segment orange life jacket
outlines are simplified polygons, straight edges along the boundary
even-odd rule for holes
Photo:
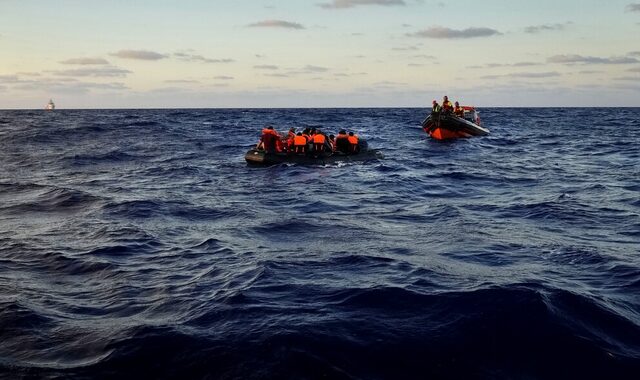
[[[358,143],[358,136],[356,135],[352,136],[348,136],[348,140],[350,144],[355,145],[359,144]]]
[[[307,145],[307,139],[304,137],[306,136],[296,136],[294,139],[294,145],[297,146],[303,146]]]
[[[321,134],[315,134],[313,137],[313,143],[316,144],[324,144],[325,140],[325,136]]]

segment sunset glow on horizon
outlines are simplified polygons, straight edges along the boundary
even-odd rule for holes
[[[478,1],[378,0],[250,1],[97,1],[24,2],[0,1],[0,109],[41,108],[51,97],[59,108],[299,107],[422,107],[445,94],[466,104],[488,106],[640,106],[640,4],[626,1]]]

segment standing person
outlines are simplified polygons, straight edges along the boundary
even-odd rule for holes
[[[453,112],[454,108],[452,103],[449,101],[448,96],[445,95],[443,99],[442,110],[444,114],[448,114],[452,112]]]
[[[432,115],[436,116],[440,114],[441,110],[441,107],[436,100],[433,100],[432,105]]]
[[[274,130],[273,126],[269,126],[262,130],[261,141],[262,148],[268,153],[272,153],[276,152],[277,148],[277,142],[280,138],[279,134]]]

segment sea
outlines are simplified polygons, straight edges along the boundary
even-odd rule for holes
[[[491,135],[443,142],[431,139],[419,128],[427,109],[414,108],[324,109],[143,109],[121,110],[0,110],[0,379],[637,379],[640,373],[640,108],[480,108],[480,114]],[[371,162],[308,166],[285,164],[268,167],[248,167],[243,155],[256,144],[265,124],[284,132],[291,128],[317,127],[327,132],[354,131],[385,157]]]

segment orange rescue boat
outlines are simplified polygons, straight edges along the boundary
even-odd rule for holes
[[[437,113],[433,113],[426,118],[422,123],[423,130],[436,140],[443,140],[476,136],[488,135],[490,131],[482,126],[479,114],[475,107],[467,106],[463,106],[464,116],[462,117],[457,116],[452,113],[447,113],[441,112]]]

